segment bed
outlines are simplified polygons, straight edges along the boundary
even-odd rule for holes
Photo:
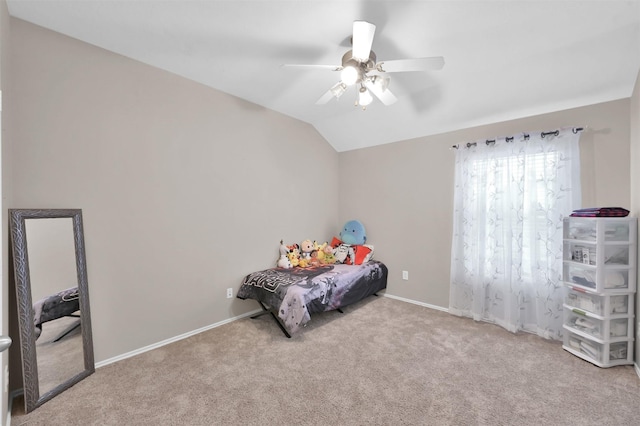
[[[387,283],[388,269],[382,262],[372,260],[359,265],[335,264],[304,268],[275,268],[254,272],[244,277],[242,284],[236,297],[244,300],[249,299],[256,300],[264,311],[253,318],[270,313],[287,337],[297,332],[309,322],[310,314],[334,310],[341,310],[341,308],[357,302],[386,288]]]

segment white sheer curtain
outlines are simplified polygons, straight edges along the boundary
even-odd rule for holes
[[[456,153],[450,304],[449,311],[453,314],[495,323],[513,332],[522,330],[535,333],[545,338],[560,339],[562,335],[563,312],[562,263],[562,218],[580,206],[579,132],[568,129],[549,135],[540,133],[522,134],[509,138],[498,138],[494,143],[478,142],[470,147],[462,144]]]

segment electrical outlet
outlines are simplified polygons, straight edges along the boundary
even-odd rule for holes
[[[9,380],[9,372],[8,365],[5,365],[4,380],[4,384],[5,384],[4,388],[4,392],[6,393],[8,392]]]
[[[232,288],[228,288],[227,291],[227,298],[232,298],[233,296],[233,290]]]
[[[407,280],[409,279],[408,276],[408,271],[402,271],[402,278],[403,280]]]

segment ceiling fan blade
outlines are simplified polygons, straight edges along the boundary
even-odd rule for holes
[[[363,61],[369,60],[369,58],[375,31],[375,25],[365,21],[354,21],[353,26],[353,43],[352,54],[353,58]]]
[[[327,69],[335,71],[340,71],[343,67],[339,65],[326,65],[304,64],[283,64],[282,67],[285,68],[291,68],[314,69]]]
[[[323,94],[316,102],[316,105],[323,105],[329,102],[334,96],[330,89],[328,91]]]
[[[334,97],[339,98],[346,90],[346,85],[340,81],[333,86],[326,92],[316,101],[316,105],[323,105],[327,103]]]
[[[378,84],[377,80],[378,79],[374,80],[369,79],[364,82],[366,88],[371,92],[386,106],[392,105],[394,103],[398,100],[396,96],[386,87],[385,87],[388,82],[385,84]]]
[[[420,71],[439,70],[443,68],[444,64],[444,58],[440,56],[436,57],[427,57],[423,58],[407,59],[386,61],[382,61],[377,64],[378,71],[383,72],[407,72]]]

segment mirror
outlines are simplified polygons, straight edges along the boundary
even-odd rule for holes
[[[24,392],[25,411],[29,412],[91,374],[95,372],[82,218],[81,209],[9,209],[11,242],[18,309]]]

